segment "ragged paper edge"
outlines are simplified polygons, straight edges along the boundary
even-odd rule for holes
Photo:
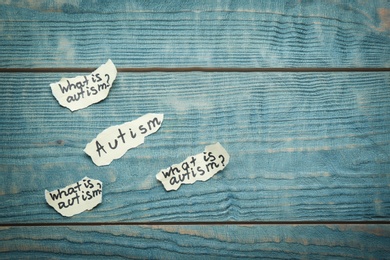
[[[221,171],[226,167],[230,160],[230,156],[229,155],[219,142],[211,145],[206,146],[204,152],[188,157],[183,161],[177,164],[174,164],[169,167],[165,169],[160,170],[156,175],[156,179],[160,181],[163,185],[166,191],[177,190],[183,184],[192,184],[198,181],[206,181],[213,177],[217,173]],[[222,166],[213,171],[209,171],[210,167],[206,167],[211,163],[215,163]],[[181,168],[186,162],[192,169],[188,170],[189,175],[187,177],[187,172]],[[209,152],[210,152],[220,160],[215,159],[213,162]],[[163,170],[166,174],[171,171],[169,178],[166,178],[163,173]],[[195,157],[195,165],[191,166],[191,162]],[[202,176],[202,172],[196,167],[200,167],[205,172]],[[171,170],[176,168],[181,172],[179,173],[175,170]],[[174,185],[170,182],[175,178]],[[209,157],[207,163],[204,158]],[[185,179],[181,181],[181,177],[186,176],[182,179]],[[219,157],[222,154],[223,158]],[[194,178],[194,174],[196,175]]]
[[[85,146],[84,152],[89,155],[94,163],[98,166],[105,166],[110,164],[113,160],[121,158],[127,151],[144,143],[146,137],[156,132],[160,129],[163,122],[164,116],[163,114],[157,114],[149,113],[132,121],[124,123],[125,124],[111,126],[100,133],[90,142]],[[118,144],[115,149],[110,149],[110,144],[115,144],[115,139],[117,140]],[[123,143],[123,139],[118,137],[122,132],[125,143]],[[100,149],[102,145],[105,151]],[[159,127],[150,128],[157,125]],[[117,131],[121,128],[121,132]],[[135,134],[136,138],[132,138]]]
[[[53,96],[54,96],[61,106],[65,107],[71,110],[72,112],[78,110],[82,109],[106,99],[109,93],[116,78],[117,74],[117,70],[113,62],[109,59],[106,63],[101,65],[96,70],[89,74],[84,76],[78,76],[71,78],[61,78],[61,80],[57,82],[50,84]],[[92,84],[92,75],[100,74],[103,75],[109,74],[110,87],[107,88],[98,92],[100,94],[92,95],[88,96],[80,101],[74,101],[70,103],[67,100],[71,93],[75,94],[74,90],[68,93],[63,93],[57,85],[60,84],[67,85],[67,79],[71,82],[85,81],[84,77],[88,78]],[[106,80],[105,78],[101,80]],[[96,85],[92,86],[95,87]]]
[[[63,216],[70,217],[82,213],[82,212],[91,210],[102,202],[103,187],[103,183],[99,180],[91,179],[86,176],[78,182],[71,184],[63,188],[51,191],[45,190],[45,198],[47,203]],[[75,192],[71,193],[70,189],[76,187],[80,184],[80,190]],[[67,208],[60,208],[59,203],[63,202]],[[89,194],[94,197],[90,200],[89,197],[88,191],[96,191]],[[57,196],[57,200],[52,198],[51,194]],[[84,186],[87,185],[91,188],[89,190]],[[71,194],[67,196],[63,195],[68,192]],[[92,188],[89,186],[92,183],[95,186]],[[77,201],[82,201],[82,204],[78,203],[76,207]],[[60,193],[62,198],[58,197]],[[72,203],[71,207],[68,203]],[[65,193],[60,192],[65,190]],[[93,196],[97,193],[98,196]],[[85,198],[88,200],[83,200]],[[75,197],[78,196],[78,198]]]

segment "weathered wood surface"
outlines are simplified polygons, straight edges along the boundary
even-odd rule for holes
[[[172,0],[159,3],[152,1],[74,1],[70,2],[58,1],[7,1],[0,4],[0,68],[65,67],[95,67],[110,58],[120,67],[142,68],[147,67],[238,67],[242,68],[331,67],[390,67],[390,3],[386,1],[284,1],[192,1]]]
[[[390,1],[178,1],[48,1],[7,0],[0,3],[0,258],[144,258],[148,259],[201,258],[294,258],[323,259],[389,258],[390,188],[390,72],[377,72],[390,67]],[[149,112],[165,113],[165,120],[161,129],[144,143],[107,167],[96,167],[83,151],[85,144],[107,127],[129,121]],[[121,69],[107,100],[75,113],[59,106],[51,94],[49,84],[63,77],[77,75],[63,71],[89,71],[106,62],[109,57]],[[208,181],[182,186],[178,191],[166,192],[154,176],[159,170],[202,151],[205,145],[220,141],[232,156],[228,167]],[[52,190],[76,182],[85,176],[103,180],[103,203],[91,211],[69,218],[62,217],[44,202],[44,189]],[[281,68],[278,73],[237,73],[238,69],[249,71],[253,69]],[[285,73],[287,68],[307,68],[329,71],[310,73]],[[353,69],[372,68],[373,72],[329,72],[336,68]],[[121,71],[154,71],[172,68],[170,73],[125,73]],[[231,71],[227,73],[178,72],[196,70]],[[267,220],[284,225],[266,225]],[[345,225],[323,225],[342,221]],[[236,225],[231,222],[257,224],[251,225]],[[31,69],[36,73],[19,73]]]
[[[194,73],[120,73],[105,101],[73,113],[59,105],[51,94],[49,83],[69,74],[6,73],[0,74],[1,131],[0,178],[1,201],[0,219],[2,223],[138,221],[268,221],[313,220],[317,221],[360,220],[389,220],[390,214],[390,166],[390,113],[389,72],[363,73]],[[144,144],[127,152],[122,158],[105,167],[97,167],[83,151],[86,144],[107,127],[132,120],[147,113],[164,113],[165,118],[160,130],[147,138]],[[189,156],[203,151],[204,146],[219,141],[231,155],[231,161],[226,169],[207,182],[198,182],[193,185],[184,185],[177,191],[167,193],[155,177],[159,170],[180,162]],[[78,181],[85,176],[100,179],[104,184],[104,203],[92,211],[65,219],[44,203],[44,189],[53,190]]]
[[[247,259],[254,258],[275,259],[387,259],[389,255],[390,230],[388,225],[262,225],[230,225],[172,226],[168,225],[158,226],[117,226],[28,227],[20,227],[0,228],[0,258],[13,258],[66,259],[73,258],[94,259],[108,258],[113,259],[125,258],[148,259]]]

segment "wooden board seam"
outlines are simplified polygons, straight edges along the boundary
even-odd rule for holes
[[[193,225],[191,226],[202,225],[260,225],[258,226],[265,225],[379,225],[377,224],[385,225],[389,225],[390,221],[220,221],[222,222],[214,221],[206,221],[204,222],[85,222],[63,223],[58,222],[50,223],[18,223],[0,224],[0,227],[22,227],[45,226],[103,226],[101,225],[110,226],[128,226],[151,225],[175,225],[186,226]]]
[[[390,68],[215,68],[201,67],[169,68],[158,67],[142,68],[116,67],[118,72],[139,72],[143,73],[148,72],[390,72]],[[91,72],[97,68],[0,68],[0,73],[51,73],[74,72]]]

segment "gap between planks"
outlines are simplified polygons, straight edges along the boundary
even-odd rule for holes
[[[161,68],[157,67],[143,68],[123,68],[117,67],[117,72],[138,72],[142,73],[149,72],[390,72],[390,68],[217,68],[197,67],[175,68]],[[0,68],[0,73],[46,73],[79,72],[91,72],[97,68]]]
[[[191,226],[202,225],[206,226],[213,225],[256,225],[260,226],[265,225],[386,225],[390,224],[390,219],[385,221],[226,221],[216,222],[218,221],[204,222],[96,222],[90,223],[92,222],[59,223],[61,222],[47,223],[18,223],[0,224],[0,227],[16,227],[18,226],[23,227],[46,226],[113,226],[137,226],[141,225],[146,226],[163,225],[168,226]]]

